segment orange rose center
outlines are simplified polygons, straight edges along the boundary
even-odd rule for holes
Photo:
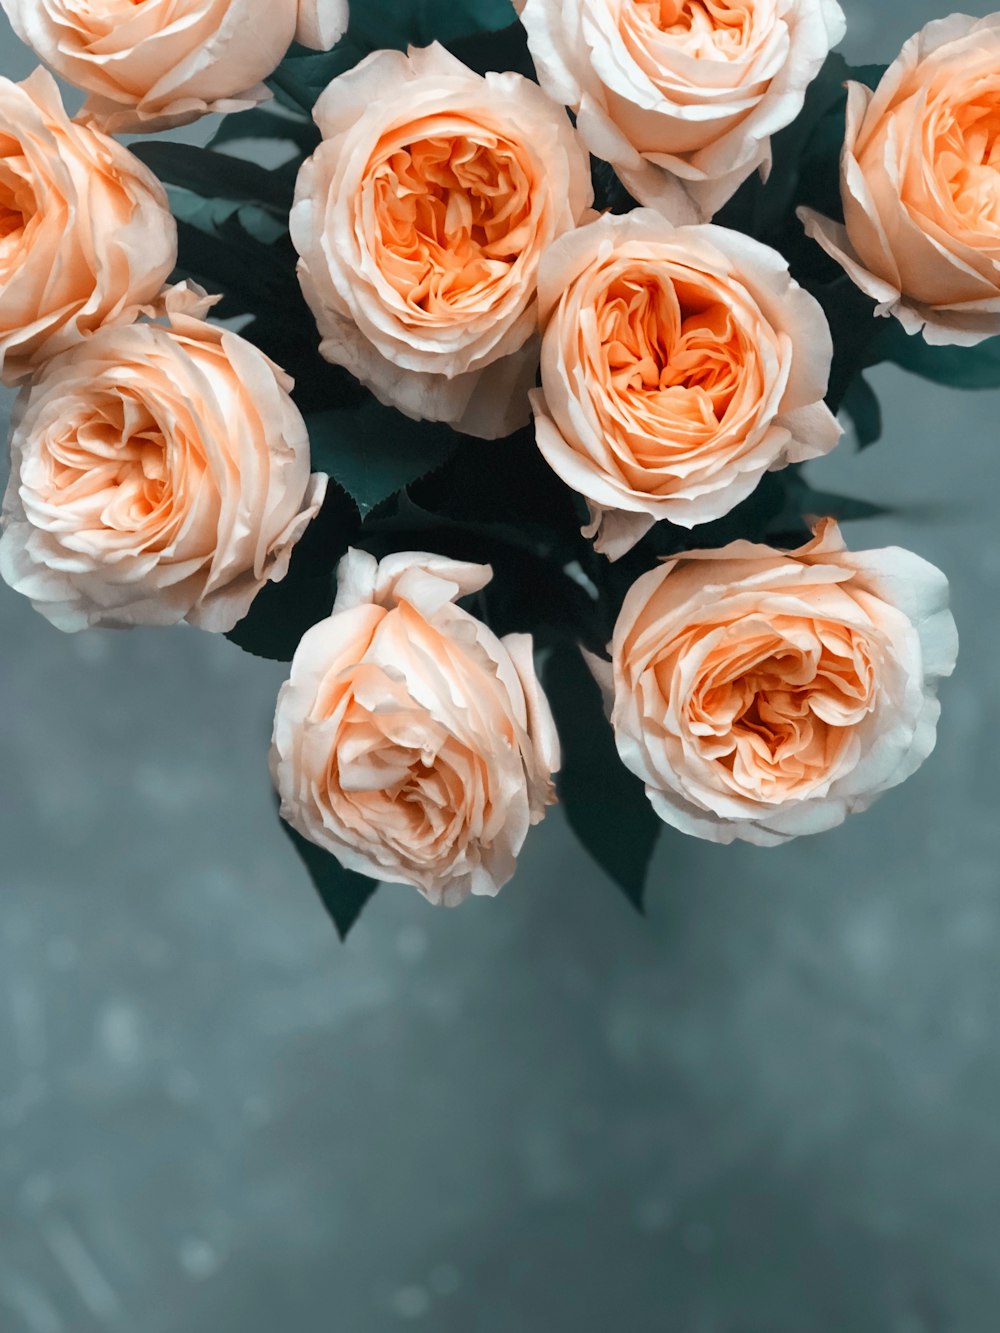
[[[995,88],[990,90],[952,108],[947,123],[938,132],[936,158],[939,175],[944,181],[956,208],[970,226],[979,228],[1000,229],[1000,109]]]
[[[369,163],[365,193],[373,210],[376,258],[379,270],[412,310],[435,317],[453,319],[491,307],[507,285],[511,270],[524,253],[531,236],[531,178],[517,145],[476,125],[456,132],[451,116],[436,134],[432,118],[427,135],[400,143],[398,136],[381,144]]]
[[[63,435],[49,441],[50,479],[49,501],[62,507],[72,507],[79,519],[79,529],[131,535],[170,516],[173,492],[164,434],[146,405],[125,394],[110,395],[98,402],[94,410]],[[161,532],[144,549],[157,549],[169,539]]]
[[[751,4],[746,0],[629,0],[642,27],[651,27],[668,36],[680,40],[686,48],[694,45],[696,50],[705,42],[715,50],[705,53],[718,55],[743,49],[752,30]]]
[[[126,22],[138,7],[148,4],[153,8],[157,7],[158,0],[85,0],[72,6],[72,21],[79,34],[96,41],[113,32],[116,23]],[[185,10],[194,9],[189,0],[175,7],[180,11],[179,17],[183,19]]]
[[[733,623],[705,658],[686,705],[688,726],[705,755],[730,773],[735,786],[758,797],[780,799],[824,779],[851,738],[852,729],[874,708],[874,678],[869,643],[854,630],[832,621],[807,621],[779,614],[764,624],[758,616]],[[659,686],[667,694],[678,657],[673,651],[656,668]],[[707,630],[702,626],[689,637],[687,650]]]
[[[0,258],[10,253],[20,236],[27,221],[34,212],[35,206],[34,194],[29,183],[29,168],[17,141],[0,134]]]
[[[622,272],[610,283],[597,310],[597,332],[603,364],[597,369],[597,382],[610,386],[612,397],[601,404],[610,430],[622,411],[662,448],[708,440],[720,429],[739,390],[759,375],[756,352],[728,307],[693,282],[670,281],[644,266]],[[636,454],[635,462],[655,465],[659,458],[643,458]]]
[[[314,717],[338,720],[325,778],[326,792],[332,808],[344,824],[360,832],[376,829],[379,841],[391,847],[408,863],[433,865],[458,851],[467,839],[470,807],[479,821],[488,820],[493,807],[483,752],[414,698],[401,672],[367,656],[384,637],[394,659],[404,645],[420,658],[436,662],[435,671],[453,669],[447,708],[452,709],[460,692],[476,688],[463,652],[450,645],[408,603],[402,602],[393,610],[383,613],[373,632],[364,661],[328,677],[317,698]],[[517,743],[509,722],[500,725],[492,742],[508,752]]]
[[[437,859],[455,838],[466,799],[465,787],[472,756],[401,691],[394,708],[388,702],[399,683],[384,679],[385,694],[377,710],[351,697],[344,712],[327,780],[332,800],[348,823],[352,807],[359,825],[377,828],[380,839],[396,847],[408,860]],[[360,667],[357,672],[362,683],[382,674],[379,667]]]

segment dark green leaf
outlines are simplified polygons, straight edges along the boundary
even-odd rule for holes
[[[330,614],[335,596],[335,570],[340,558],[357,535],[358,521],[354,506],[338,487],[331,484],[321,512],[309,526],[293,552],[288,574],[279,582],[266,584],[253,602],[247,615],[226,637],[246,652],[270,660],[291,661],[302,637],[312,626]]]
[[[908,335],[896,319],[882,320],[875,348],[879,359],[891,361],[910,372],[937,383],[962,389],[986,389],[1000,387],[1000,337],[993,337],[972,347],[929,345],[921,335]]]
[[[804,487],[798,494],[800,511],[804,516],[821,517],[832,517],[840,521],[853,521],[882,516],[889,512],[886,506],[858,498],[845,496]]]
[[[604,713],[600,691],[577,647],[563,644],[550,653],[543,667],[546,687],[560,735],[564,764],[556,782],[568,821],[582,844],[640,912],[643,908],[644,887],[652,854],[662,825],[646,797],[641,781],[625,768],[617,752],[611,727]]]
[[[842,222],[839,161],[844,139],[846,103],[845,83],[851,79],[869,84],[880,78],[884,66],[850,67],[839,53],[831,53],[806,93],[803,109],[791,124],[772,138],[773,164],[766,184],[755,173],[716,217],[716,223],[742,230],[779,250],[789,261],[793,275],[804,285],[832,283],[841,270],[814,241],[807,237],[796,215],[796,208],[805,205]]]
[[[878,397],[863,375],[859,374],[851,383],[843,397],[842,407],[851,419],[859,447],[863,449],[875,442],[882,436],[882,416]]]
[[[858,288],[845,273],[840,272],[832,281],[821,283],[805,282],[805,286],[820,302],[827,317],[834,343],[834,354],[826,401],[832,411],[838,412],[849,390],[860,373],[882,359],[878,349],[878,342],[882,329],[882,322],[875,314],[875,302]]]
[[[885,506],[865,500],[814,489],[807,480],[801,466],[786,469],[781,475],[785,490],[785,501],[781,510],[772,521],[769,534],[773,539],[780,535],[789,539],[789,545],[805,539],[809,531],[807,519],[823,517],[831,517],[841,521],[861,520],[889,513]]]
[[[309,113],[320,94],[334,78],[352,68],[380,44],[372,45],[350,32],[329,52],[294,51],[284,59],[267,81],[278,98],[287,106]]]
[[[301,294],[289,290],[282,305],[270,308],[242,329],[242,335],[255,344],[292,376],[295,382],[292,397],[305,417],[334,408],[357,408],[366,401],[367,391],[342,367],[333,365],[320,357],[314,320]]]
[[[499,30],[494,29],[446,40],[449,50],[470,68],[481,74],[485,74],[491,71],[512,71],[537,82],[534,65],[528,48],[526,31],[519,22],[515,22]],[[508,23],[511,16],[509,4],[506,9]]]
[[[342,867],[333,855],[309,842],[282,819],[282,826],[303,863],[324,906],[335,926],[341,941],[345,940],[367,902],[378,887],[378,882]]]
[[[540,644],[567,634],[583,640],[591,651],[602,651],[608,637],[608,628],[603,621],[602,608],[590,591],[570,575],[558,561],[539,552],[508,544],[498,548],[486,554],[495,577],[483,594],[483,616],[497,635],[530,630]]]
[[[250,238],[268,247],[286,235],[286,224],[272,212],[256,205],[223,199],[208,199],[177,186],[168,186],[167,191],[171,210],[175,218],[211,234],[220,234],[234,218]]]
[[[424,46],[436,40],[452,48],[472,69],[515,69],[530,76],[532,69],[524,35],[510,0],[368,0],[352,7],[348,32],[332,51],[319,54],[294,46],[268,80],[274,94],[289,108],[309,112],[320,94],[332,80],[352,68],[373,51],[389,48],[405,50],[410,46]]]
[[[752,494],[723,518],[697,527],[691,530],[674,530],[675,534],[681,537],[682,549],[714,548],[726,545],[735,540],[762,541],[784,505],[787,480],[785,473],[770,472],[765,474]],[[678,551],[678,546],[671,541],[661,553],[667,555]]]
[[[444,462],[455,452],[461,437],[440,423],[412,421],[370,397],[357,409],[321,411],[307,416],[314,467],[328,473],[351,495],[363,517],[381,502]]]
[[[618,177],[611,165],[601,160],[591,157],[591,169],[595,200],[594,207],[599,212],[609,211],[616,214],[624,214],[636,207],[636,202]]]
[[[285,115],[264,107],[256,107],[246,111],[225,116],[207,146],[213,149],[223,144],[248,140],[269,140],[293,144],[303,156],[310,154],[319,142],[319,131],[311,120],[306,120],[300,115]]]
[[[260,206],[287,215],[292,203],[293,180],[289,171],[280,169],[270,170],[238,157],[189,144],[154,141],[132,144],[132,150],[163,182],[181,187],[205,198],[235,200]]]
[[[178,264],[175,277],[191,277],[213,292],[222,292],[226,300],[212,309],[215,317],[224,318],[261,309],[280,308],[297,290],[293,267],[288,273],[267,248],[253,241],[243,228],[238,217],[232,216],[221,226],[218,233],[205,231],[182,219],[178,219]]]
[[[518,17],[510,0],[365,0],[364,4],[353,6],[349,35],[374,49],[392,47],[404,50],[410,45],[423,46],[435,41],[448,43],[480,33],[498,32],[513,25]]]
[[[763,239],[771,228],[786,220],[803,198],[804,191],[812,196],[809,201],[818,206],[824,201],[814,196],[829,192],[818,186],[817,177],[825,177],[831,182],[834,193],[839,197],[839,156],[844,136],[845,80],[848,75],[846,63],[838,53],[831,53],[817,77],[808,88],[802,111],[788,127],[775,136],[772,144],[773,164],[767,183],[760,188],[754,219],[756,234]]]
[[[862,83],[871,90],[875,90],[883,77],[888,67],[884,64],[866,64],[868,65],[849,66],[847,76],[852,81]]]
[[[423,509],[410,495],[424,487],[412,487],[389,508],[365,522],[358,544],[379,558],[401,549],[427,550],[459,560],[491,565],[494,579],[476,598],[474,612],[499,635],[530,630],[539,643],[566,636],[583,640],[593,651],[603,651],[610,632],[592,582],[581,576],[582,562],[596,562],[590,544],[578,535],[577,547],[568,555],[544,525],[520,520],[505,522],[474,514],[467,522]],[[493,446],[477,441],[482,449]]]
[[[578,544],[581,517],[577,510],[574,495],[545,461],[536,444],[533,426],[528,426],[501,440],[489,441],[460,437],[458,448],[447,464],[410,490],[415,503],[429,511],[461,521],[530,524],[542,525],[553,538],[568,539],[574,547]]]
[[[284,581],[266,584],[255,599],[247,615],[226,637],[247,653],[270,660],[290,662],[302,637],[312,626],[328,616],[332,608],[335,590],[333,574],[294,575],[290,572]]]

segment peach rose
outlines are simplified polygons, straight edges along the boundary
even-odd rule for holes
[[[83,112],[110,132],[155,130],[186,123],[210,112],[234,112],[253,106],[270,95],[261,82],[279,65],[293,39],[320,50],[332,47],[347,27],[347,0],[141,0],[0,0],[17,35],[63,78],[90,94]]]
[[[46,359],[75,345],[102,325],[131,322],[143,305],[155,297],[176,262],[176,229],[163,188],[149,170],[123,146],[93,130],[69,121],[53,78],[40,68],[19,84],[0,77],[0,377],[9,384],[21,379]]]
[[[835,0],[521,0],[522,19],[540,82],[553,97],[576,110],[578,130],[591,152],[609,162],[633,196],[681,223],[709,219],[758,167],[766,176],[771,164],[770,137],[793,121],[803,106],[805,91],[846,29],[844,15]]]
[[[285,576],[292,548],[322,502],[327,478],[310,475],[309,442],[304,423],[289,396],[290,380],[247,340],[198,319],[210,303],[181,287],[166,295],[167,324],[143,323],[98,331],[88,341],[52,360],[15,403],[11,474],[4,503],[0,574],[59,629],[76,630],[96,625],[170,624],[184,620],[209,630],[228,631],[245,615],[261,586]]]
[[[676,229],[653,210],[637,210],[622,216],[607,216],[562,238],[547,251],[540,269],[539,296],[542,330],[542,390],[532,393],[538,446],[554,471],[587,500],[593,522],[582,530],[612,560],[626,553],[660,518],[688,528],[720,517],[751,494],[765,472],[829,452],[843,432],[823,402],[834,348],[821,306],[791,279],[786,261],[775,251],[741,234],[708,224]]]
[[[558,740],[549,708],[534,671],[531,636],[512,633],[501,640],[455,602],[489,583],[492,569],[423,553],[398,553],[379,562],[362,551],[350,550],[339,566],[337,599],[331,616],[304,635],[277,703],[271,757],[272,776],[281,800],[281,816],[309,840],[330,852],[348,868],[381,880],[415,885],[433,904],[457,905],[471,893],[493,895],[511,878],[529,827],[540,821],[553,798],[552,773],[560,765]]]
[[[574,227],[592,202],[589,160],[564,111],[528,80],[512,72],[479,76],[436,44],[424,49],[377,52],[331,83],[315,106],[315,117],[325,140],[300,171],[291,223],[302,288],[318,322],[323,357],[348,369],[384,402],[415,418],[445,421],[468,433],[487,438],[503,436],[529,420],[527,393],[536,372],[536,279],[540,255],[555,238]]]
[[[848,552],[833,520],[826,519],[806,546],[788,553],[740,540],[720,550],[692,551],[640,577],[626,598],[613,638],[614,730],[624,764],[646,782],[646,794],[661,819],[687,833],[724,843],[738,838],[765,846],[834,827],[915,772],[934,747],[938,714],[937,679],[952,672],[958,647],[945,576],[905,549]]]
[[[844,268],[856,285],[877,301],[879,315],[894,314],[909,334],[922,331],[927,343],[973,345],[1000,332],[1000,13],[978,20],[959,14],[931,23],[907,42],[874,91],[849,82],[845,143],[841,159],[841,191],[846,227],[805,208],[799,211],[808,232]]]

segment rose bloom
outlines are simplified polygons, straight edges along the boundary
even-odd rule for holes
[[[770,137],[793,121],[803,106],[805,91],[846,29],[844,15],[835,0],[520,0],[521,15],[540,83],[553,97],[576,110],[578,130],[592,153],[610,163],[633,196],[681,222],[709,219],[758,167],[766,175],[771,163]]]
[[[303,419],[289,397],[291,381],[250,343],[197,317],[209,304],[181,288],[166,297],[169,324],[143,323],[97,332],[86,342],[52,360],[15,403],[10,478],[4,502],[0,576],[59,628],[73,631],[96,625],[171,624],[184,619],[207,630],[228,631],[244,616],[263,584],[283,578],[294,545],[322,502],[327,478],[310,475],[309,441]]]
[[[807,545],[788,553],[739,540],[720,550],[692,551],[641,576],[626,598],[613,638],[614,726],[619,752],[626,765],[644,781],[648,798],[661,819],[687,833],[724,843],[740,838],[764,846],[832,828],[916,771],[934,747],[938,715],[937,680],[953,671],[958,645],[944,574],[914,554],[895,548],[863,552],[847,551],[834,521],[827,518]]]
[[[75,345],[102,325],[131,322],[143,305],[155,297],[176,262],[176,229],[163,188],[150,171],[124,147],[96,131],[71,122],[64,111],[54,79],[40,68],[20,84],[0,77],[0,378],[11,384],[52,356]]]
[[[470,434],[495,439],[528,422],[527,393],[537,370],[536,279],[540,255],[553,240],[576,225],[592,201],[589,160],[566,115],[535,84],[515,73],[475,74],[437,44],[418,51],[378,51],[329,85],[313,112],[325,140],[300,172],[291,222],[302,288],[318,322],[323,357],[346,367],[384,402],[415,418],[445,421]]]
[[[550,710],[534,671],[531,636],[511,633],[502,640],[454,602],[489,583],[492,569],[423,553],[398,553],[378,562],[364,551],[350,550],[339,565],[337,599],[332,614],[303,637],[277,704],[270,764],[284,819],[309,840],[333,854],[344,866],[380,880],[415,885],[433,904],[456,905],[470,894],[494,895],[512,876],[529,827],[540,821],[554,797],[551,775],[559,766],[559,744]]]
[[[347,27],[347,0],[140,0],[0,0],[17,35],[63,78],[90,94],[83,112],[110,132],[156,130],[186,123],[209,113],[245,110],[270,96],[262,82],[280,63],[293,39],[317,49],[330,49]]]
[[[741,234],[707,224],[676,228],[650,209],[606,217],[563,238],[547,251],[540,270],[539,294],[542,329],[542,390],[532,393],[538,447],[559,476],[587,499],[592,521],[583,534],[595,537],[595,548],[614,559],[626,553],[660,518],[687,527],[719,518],[751,494],[765,472],[827,453],[838,441],[842,430],[823,402],[834,348],[821,306],[791,279],[786,261],[773,250]]]
[[[878,305],[878,313],[896,315],[908,334],[922,331],[927,343],[972,345],[1000,332],[1000,13],[978,20],[959,14],[931,23],[908,42],[873,92],[858,83],[849,83],[845,142],[841,160],[841,191],[846,227],[805,208],[799,211],[807,230]]]

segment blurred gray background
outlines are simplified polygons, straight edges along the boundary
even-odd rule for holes
[[[408,1328],[464,1333],[996,1333],[1000,1303],[1000,831],[996,735],[1000,726],[999,395],[946,392],[888,370],[873,376],[887,412],[885,440],[860,457],[849,442],[813,473],[815,481],[898,506],[896,517],[848,527],[854,545],[907,544],[949,572],[963,642],[959,673],[946,687],[939,749],[915,779],[839,831],[773,851],[716,848],[666,833],[656,859],[644,921],[584,858],[556,812],[530,837],[519,877],[496,899],[436,913],[408,889],[382,889],[345,947],[340,947],[272,815],[265,750],[281,670],[196,630],[64,636],[0,586],[0,883],[0,1330],[4,1333],[391,1333]],[[910,32],[940,11],[934,3],[852,0],[846,54],[855,61],[889,60]],[[0,18],[0,72],[20,78],[34,63]]]

